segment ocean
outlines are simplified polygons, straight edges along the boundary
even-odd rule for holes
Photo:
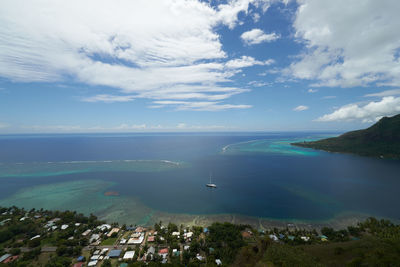
[[[353,155],[332,153],[291,146],[291,142],[323,138],[335,134],[303,133],[178,133],[148,134],[93,134],[45,135],[0,135],[0,206],[16,205],[24,208],[74,210],[88,214],[92,213],[108,221],[137,224],[150,224],[159,220],[191,220],[196,218],[219,215],[273,220],[315,222],[329,221],[346,214],[350,216],[373,216],[400,220],[400,211],[396,203],[400,203],[400,161],[362,157]],[[212,189],[205,186],[210,176],[218,188]]]

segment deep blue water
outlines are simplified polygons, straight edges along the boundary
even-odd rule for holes
[[[53,176],[1,177],[0,199],[10,199],[22,189],[28,189],[38,185],[84,180],[98,180],[111,181],[115,184],[106,190],[118,191],[121,196],[134,197],[153,209],[175,213],[206,214],[228,213],[280,219],[325,220],[345,212],[363,213],[378,216],[400,219],[400,210],[397,205],[400,201],[400,161],[377,159],[315,151],[282,145],[279,141],[302,140],[302,138],[315,138],[322,134],[306,133],[263,133],[251,134],[247,133],[227,134],[154,134],[64,135],[0,136],[0,161],[2,165],[21,163],[20,168],[35,162],[103,161],[124,160],[166,160],[184,162],[187,166],[158,172],[125,170],[101,171],[94,171]],[[233,153],[220,153],[225,146],[251,140],[266,140],[267,144],[274,144],[274,151],[260,151],[260,144],[256,142],[232,147],[236,149]],[[205,187],[210,173],[218,187],[215,191]]]

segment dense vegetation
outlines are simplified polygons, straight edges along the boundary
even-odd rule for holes
[[[189,227],[179,226],[172,223],[164,225],[160,221],[147,231],[157,232],[157,238],[153,244],[144,243],[140,246],[126,247],[122,249],[135,251],[135,258],[126,262],[119,259],[104,259],[96,266],[113,267],[120,266],[121,262],[125,262],[130,266],[217,266],[217,261],[221,261],[223,266],[351,266],[400,266],[400,225],[396,225],[389,221],[370,218],[365,221],[341,230],[326,227],[310,230],[300,229],[291,224],[286,227],[259,231],[248,225],[237,225],[229,223],[213,223],[208,229],[198,226]],[[88,238],[82,236],[82,232],[89,229],[96,233],[100,233],[97,226],[103,223],[94,216],[86,216],[69,211],[62,212],[54,211],[27,211],[14,207],[0,209],[0,257],[6,253],[20,257],[10,263],[4,264],[0,263],[0,267],[5,266],[43,266],[47,267],[60,266],[70,266],[75,263],[78,255],[85,255],[87,263],[94,251],[101,248],[88,246]],[[145,254],[152,245],[157,251],[162,248],[168,248],[167,262],[161,263],[163,258],[156,253],[152,257]],[[57,226],[67,223],[71,226],[66,229],[49,231],[45,225],[54,218],[58,219]],[[109,237],[103,232],[104,240],[127,237],[131,233],[124,224],[117,236],[113,234]],[[184,240],[183,235],[189,231],[193,234],[191,240]],[[52,252],[45,252],[48,247],[57,248]],[[112,227],[119,227],[116,222]],[[113,246],[117,246],[118,242],[114,242]],[[31,239],[37,235],[41,237]]]
[[[338,137],[324,139],[316,141],[292,143],[292,145],[323,150],[333,152],[338,152],[358,154],[358,155],[375,157],[394,158],[400,158],[400,114],[392,117],[384,117],[375,124],[367,129],[354,131],[346,133]]]

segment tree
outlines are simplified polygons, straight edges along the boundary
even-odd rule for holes
[[[112,267],[111,262],[108,258],[107,260],[104,260],[101,266],[102,267]]]

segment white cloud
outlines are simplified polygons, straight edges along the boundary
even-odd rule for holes
[[[175,110],[183,110],[204,111],[218,111],[234,109],[247,109],[252,107],[251,105],[235,104],[223,104],[219,102],[203,101],[198,102],[186,101],[173,101],[163,100],[161,101],[154,101],[152,102],[156,105],[149,107],[154,108],[158,108],[167,106],[171,106],[175,107]]]
[[[392,116],[398,114],[400,111],[400,97],[388,96],[390,97],[383,97],[380,101],[374,102],[370,102],[364,105],[354,103],[341,107],[333,112],[334,113],[324,115],[316,120],[321,122],[340,121],[349,121],[358,120],[364,122],[373,122],[378,120],[384,116]]]
[[[365,97],[380,97],[389,96],[400,95],[400,89],[395,89],[391,90],[386,90],[378,93],[374,93],[365,95]]]
[[[257,13],[254,13],[252,16],[252,18],[255,24],[256,23],[259,21],[260,17],[261,16]]]
[[[296,107],[292,110],[295,111],[299,111],[297,112],[301,111],[304,111],[309,109],[309,107],[304,105],[300,105]]]
[[[159,130],[168,131],[202,131],[225,130],[233,128],[223,125],[191,125],[184,123],[179,123],[179,124],[170,126],[166,125],[156,125],[134,124],[123,123],[115,126],[92,126],[70,125],[39,125],[23,126],[16,129],[23,129],[24,131],[29,130],[30,132],[41,133],[81,133],[104,132],[144,132],[161,131]]]
[[[244,44],[250,45],[259,44],[265,42],[271,42],[276,40],[280,38],[279,34],[273,33],[268,34],[264,33],[261,29],[252,29],[252,30],[245,32],[241,35],[241,39],[246,43]]]
[[[259,87],[270,86],[273,84],[271,83],[260,81],[250,81],[248,84],[255,87]]]
[[[257,60],[250,56],[242,56],[241,58],[233,59],[228,61],[225,65],[225,67],[235,69],[235,68],[239,68],[250,67],[256,65],[270,65],[274,63],[275,62],[273,59],[269,59],[264,61],[261,61]]]
[[[134,96],[128,95],[125,96],[121,95],[115,95],[99,94],[101,95],[97,95],[89,97],[83,98],[82,101],[87,102],[104,102],[108,103],[121,102],[129,102],[134,100]]]
[[[310,93],[314,93],[318,92],[318,89],[308,89],[308,91],[306,92]]]
[[[315,80],[315,86],[337,86],[346,87],[361,86],[373,84],[382,85],[386,84],[391,86],[400,85],[400,69],[399,58],[400,36],[398,32],[400,25],[400,17],[398,13],[400,6],[400,1],[395,0],[373,1],[350,1],[342,0],[334,1],[298,0],[299,6],[294,23],[295,35],[297,39],[305,44],[305,52],[285,71],[297,78]]]
[[[247,14],[249,8],[249,4],[253,4],[255,6],[261,8],[264,14],[270,6],[270,0],[228,0],[227,4],[220,4],[218,7],[218,11],[216,15],[218,20],[220,20],[223,24],[227,25],[232,30],[236,25],[238,21],[238,15],[241,11]]]
[[[210,99],[223,90],[226,97],[246,91],[235,87],[225,87],[237,71],[224,67],[227,56],[223,49],[216,28],[222,24],[234,28],[238,21],[238,14],[243,11],[246,15],[251,4],[265,10],[270,5],[268,0],[231,0],[214,8],[205,2],[194,0],[166,0],[161,2],[156,0],[115,1],[107,0],[68,1],[54,0],[5,0],[0,2],[0,76],[19,82],[62,82],[70,79],[88,84],[112,87],[129,96],[118,96],[114,93],[94,96],[85,100],[107,102],[130,101],[135,97],[146,97],[154,99],[165,99],[166,91],[171,95],[176,95],[178,99],[184,99],[190,95]],[[184,96],[180,90],[184,87],[190,88]],[[224,98],[220,95],[217,100]],[[209,88],[203,91],[204,86]]]
[[[332,95],[330,96],[325,96],[321,98],[323,99],[334,99],[337,97]]]

